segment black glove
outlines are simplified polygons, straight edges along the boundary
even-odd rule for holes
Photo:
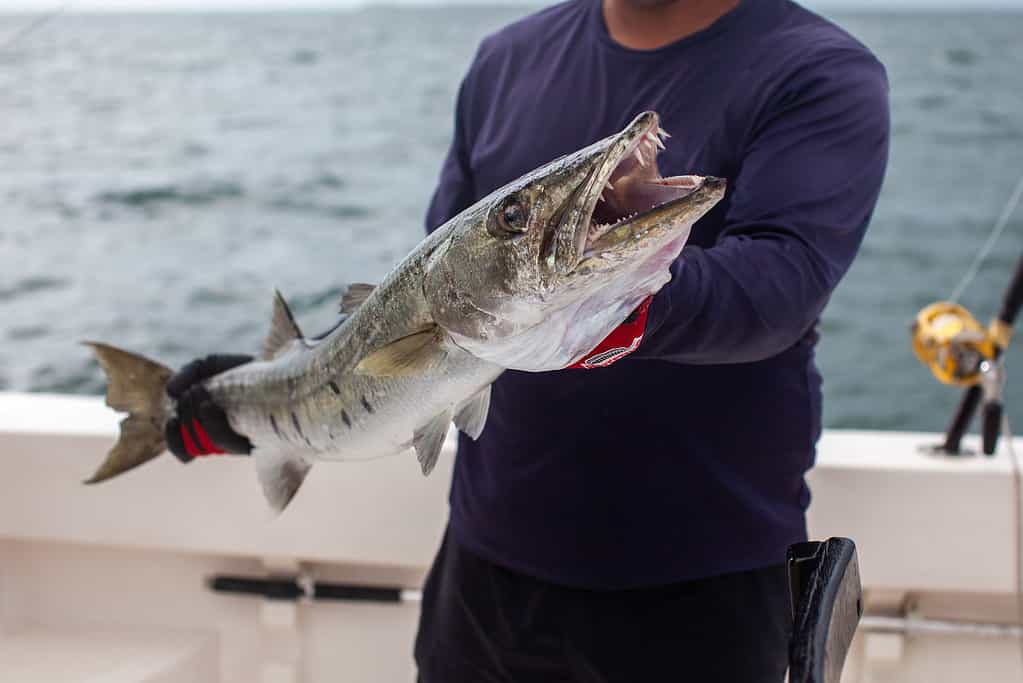
[[[209,393],[202,385],[203,380],[253,360],[253,356],[241,355],[210,355],[187,364],[169,379],[166,388],[167,394],[178,403],[176,414],[165,425],[165,440],[170,451],[183,462],[188,462],[198,456],[227,453],[250,454],[252,447],[251,442],[230,427],[224,410],[215,403]]]

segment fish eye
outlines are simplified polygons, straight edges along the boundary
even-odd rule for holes
[[[500,232],[505,236],[512,236],[524,233],[527,228],[527,221],[528,215],[525,207],[518,199],[513,197],[506,201],[497,213],[497,221]]]

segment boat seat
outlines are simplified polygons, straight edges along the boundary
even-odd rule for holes
[[[822,542],[794,543],[788,550],[788,567],[790,583],[790,598],[794,623],[790,646],[788,683],[839,683],[847,654],[863,611],[862,590],[855,544],[849,538],[834,537]]]

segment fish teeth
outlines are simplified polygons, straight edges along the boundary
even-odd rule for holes
[[[641,167],[645,167],[646,163],[641,152],[638,147],[634,151],[634,155],[637,161]]]
[[[663,138],[669,138],[672,136],[668,133],[663,128],[659,127],[658,126],[657,134]]]
[[[652,132],[647,132],[645,140],[654,148],[663,150],[665,147],[660,137],[656,134]]]
[[[613,191],[614,189],[614,187],[610,181],[608,180],[605,184],[605,188]]]

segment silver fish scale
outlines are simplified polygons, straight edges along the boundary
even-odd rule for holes
[[[453,411],[457,405],[491,383],[503,369],[443,342],[443,359],[427,371],[408,376],[376,377],[355,373],[355,365],[371,351],[424,328],[431,320],[421,288],[425,260],[451,227],[445,226],[411,253],[345,322],[324,339],[312,344],[297,339],[270,360],[254,362],[213,378],[205,384],[215,401],[224,409],[233,428],[248,437],[256,448],[291,454],[307,459],[364,459],[397,453],[410,444],[414,431],[445,411]]]

